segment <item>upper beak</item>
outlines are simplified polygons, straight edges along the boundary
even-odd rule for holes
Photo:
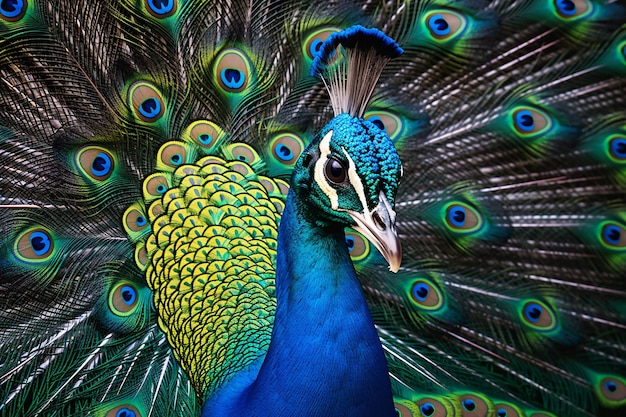
[[[389,269],[394,273],[398,271],[400,266],[402,255],[400,241],[397,235],[395,225],[395,219],[396,215],[387,200],[382,190],[379,196],[379,204],[370,212],[365,211],[362,213],[352,212],[348,212],[357,225],[353,228],[365,236],[380,252],[389,264]]]

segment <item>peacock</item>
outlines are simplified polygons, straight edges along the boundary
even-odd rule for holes
[[[515,417],[626,416],[626,2],[598,0],[390,0],[383,1],[167,0],[0,0],[0,414],[4,416],[88,416],[111,417],[186,416]]]

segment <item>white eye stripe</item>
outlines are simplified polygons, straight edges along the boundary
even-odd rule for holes
[[[319,148],[320,152],[320,156],[315,165],[314,172],[314,179],[320,188],[329,199],[333,210],[343,210],[339,209],[338,195],[337,190],[330,185],[324,173],[331,154],[330,147],[330,143],[333,132],[331,129],[324,137],[320,143]],[[348,162],[348,180],[357,194],[363,208],[364,212],[368,211],[368,207],[363,184],[356,170],[356,165],[346,150],[341,148]]]
[[[331,207],[334,211],[338,209],[338,198],[337,191],[329,185],[324,174],[326,164],[331,153],[330,150],[330,142],[333,132],[331,129],[324,137],[320,143],[319,148],[321,154],[315,165],[314,172],[314,179],[320,188],[329,199],[331,203]]]
[[[348,162],[348,177],[351,184],[353,188],[357,194],[362,205],[364,212],[368,212],[368,207],[363,184],[356,170],[356,166],[351,158],[347,152],[342,148]]]

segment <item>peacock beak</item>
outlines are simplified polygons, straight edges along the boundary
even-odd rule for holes
[[[371,212],[365,211],[362,213],[352,212],[348,212],[357,225],[353,228],[365,236],[380,252],[389,264],[389,269],[394,273],[398,271],[401,263],[402,254],[400,241],[397,235],[395,225],[395,219],[396,215],[386,198],[381,190],[379,197],[379,203]]]

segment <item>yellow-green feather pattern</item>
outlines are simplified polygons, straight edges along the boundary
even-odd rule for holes
[[[148,215],[153,229],[145,243],[145,258],[149,259],[146,271],[147,282],[154,293],[154,303],[159,314],[159,323],[183,369],[188,373],[197,392],[202,393],[211,392],[228,378],[264,354],[269,344],[275,308],[274,263],[276,253],[277,231],[284,198],[279,185],[272,179],[257,175],[249,165],[240,161],[229,162],[210,155],[197,163],[180,166],[171,176],[171,187],[151,203]],[[263,183],[272,185],[266,188]]]

